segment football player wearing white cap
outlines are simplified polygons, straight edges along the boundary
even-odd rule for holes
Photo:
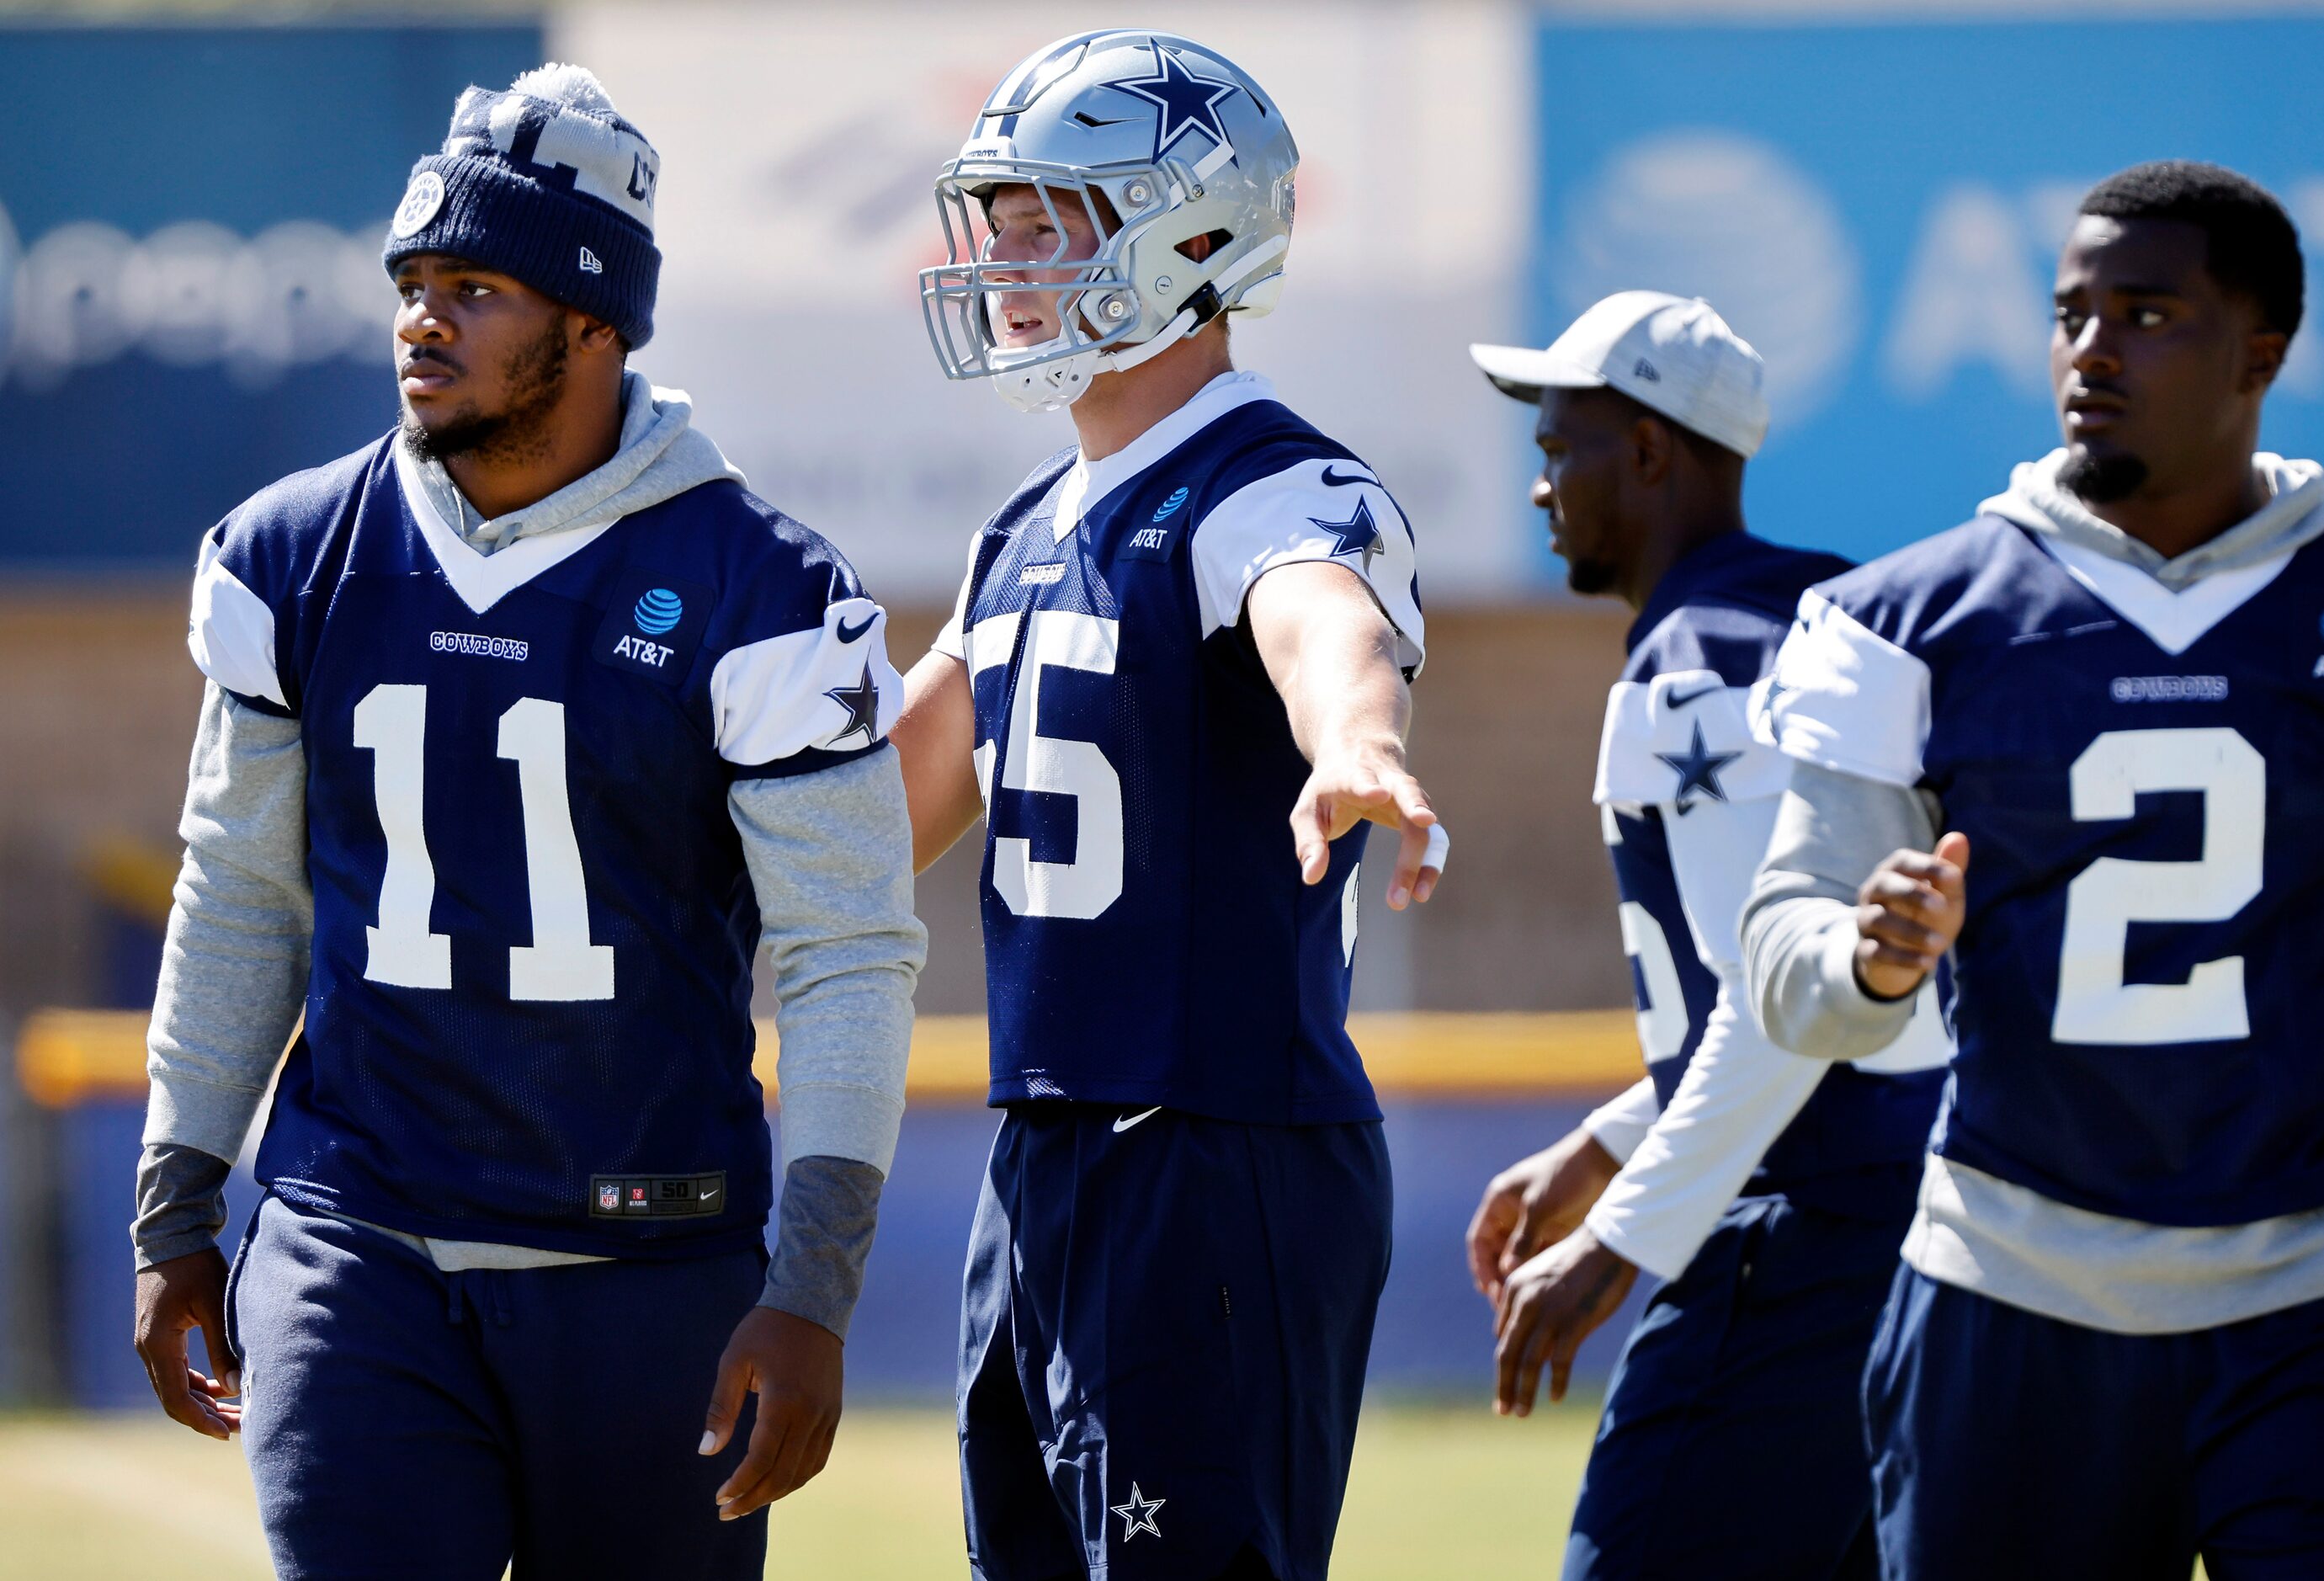
[[[1389,1174],[1375,1096],[1345,1027],[1365,819],[1397,831],[1388,904],[1427,899],[1443,867],[1443,831],[1405,760],[1406,686],[1424,644],[1410,525],[1373,471],[1230,362],[1228,323],[1273,307],[1290,240],[1297,151],[1274,101],[1216,51],[1164,33],[1077,34],[1029,57],[1001,81],[938,183],[953,256],[921,277],[933,341],[948,375],[985,379],[1026,411],[1069,409],[1078,442],[1042,464],[974,536],[956,615],[910,676],[898,741],[922,866],[987,817],[980,854],[991,1028],[991,1103],[1005,1108],[978,1208],[965,1281],[958,1401],[971,1564],[984,1581],[1324,1576],[1388,1251]]]
[[[1497,1309],[1498,1410],[1528,1414],[1545,1363],[1557,1400],[1579,1344],[1618,1308],[1642,1269],[1664,1281],[1620,1356],[1564,1557],[1567,1581],[1715,1576],[1807,1581],[1874,1575],[1871,1491],[1857,1389],[1906,1223],[1948,1052],[1932,1014],[1879,1059],[1855,1066],[1814,1062],[1770,1045],[1740,993],[1737,921],[1789,772],[1783,757],[1751,735],[1746,701],[1768,668],[1804,587],[1849,569],[1838,558],[1775,546],[1745,531],[1741,482],[1768,424],[1759,356],[1705,302],[1637,290],[1600,300],[1545,350],[1478,345],[1471,356],[1502,392],[1538,406],[1543,471],[1532,488],[1576,592],[1618,596],[1636,612],[1625,668],[1609,698],[1594,793],[1618,881],[1620,935],[1632,963],[1646,1077],[1558,1143],[1507,1169],[1489,1184],[1468,1235],[1473,1277]],[[1669,1499],[1682,1490],[1687,1519],[1672,1519]]]

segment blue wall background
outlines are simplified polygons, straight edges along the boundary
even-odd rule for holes
[[[376,255],[412,162],[440,145],[458,91],[472,81],[503,85],[543,58],[539,26],[484,27],[0,28],[0,563],[190,569],[200,532],[256,487],[355,448],[394,421],[395,394],[388,361],[393,299]]]
[[[1462,1236],[1485,1184],[1494,1171],[1562,1136],[1589,1111],[1590,1100],[1545,1098],[1500,1102],[1400,1102],[1388,1105],[1388,1134],[1396,1176],[1393,1259],[1375,1337],[1369,1380],[1377,1391],[1468,1400],[1488,1411],[1492,1378],[1491,1311],[1469,1284]],[[847,1354],[849,1397],[931,1405],[952,1398],[961,1282],[971,1217],[998,1115],[977,1105],[926,1104],[908,1112]],[[152,1409],[152,1395],[130,1342],[134,1280],[127,1241],[143,1106],[115,1100],[92,1102],[58,1112],[62,1356],[66,1392],[74,1404],[97,1408]],[[1577,1361],[1576,1375],[1585,1391],[1600,1387],[1646,1293],[1643,1289],[1588,1342]],[[231,1253],[258,1194],[248,1175],[237,1172],[228,1188],[233,1216],[221,1242]]]
[[[1651,287],[1705,296],[1769,358],[1772,438],[1748,476],[1753,524],[1766,535],[1866,558],[1961,521],[2006,484],[2009,467],[2057,444],[2045,377],[2050,285],[2055,256],[2081,193],[2098,178],[2138,160],[2171,156],[2211,159],[2252,174],[2284,199],[2312,245],[2324,235],[2324,125],[2297,62],[2324,57],[2324,19],[2138,21],[2099,14],[2077,22],[1725,27],[1540,25],[1536,37],[1539,182],[1530,273],[1531,329],[1544,344],[1593,300],[1617,288]],[[2264,442],[2293,456],[2324,451],[2324,356],[2306,332],[2272,402]]]

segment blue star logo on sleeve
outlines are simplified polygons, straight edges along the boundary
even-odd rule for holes
[[[1339,522],[1310,518],[1312,524],[1333,535],[1335,544],[1331,556],[1334,559],[1351,554],[1361,554],[1365,574],[1370,573],[1373,558],[1384,549],[1382,536],[1369,509],[1368,501],[1360,497],[1354,513],[1348,522]]]
[[[1198,77],[1175,55],[1155,42],[1156,76],[1113,81],[1102,85],[1147,100],[1158,107],[1153,161],[1158,163],[1169,148],[1189,132],[1200,130],[1219,146],[1231,150],[1231,141],[1220,117],[1218,106],[1241,88],[1231,81]]]
[[[1690,747],[1684,754],[1655,754],[1655,757],[1680,776],[1674,799],[1676,809],[1683,817],[1693,806],[1692,796],[1696,790],[1723,803],[1727,799],[1717,777],[1721,771],[1744,754],[1740,753],[1712,753],[1708,750],[1700,721],[1693,726]]]
[[[1111,1507],[1111,1513],[1124,1521],[1126,1528],[1122,1539],[1125,1543],[1141,1531],[1149,1531],[1158,1539],[1162,1537],[1155,1516],[1167,1501],[1164,1499],[1145,1499],[1137,1483],[1133,1482],[1130,1501],[1123,1505]]]
[[[825,744],[827,748],[835,748],[850,736],[861,733],[867,747],[877,740],[878,688],[871,677],[867,660],[858,681],[853,685],[828,689],[824,695],[840,705],[847,713],[847,724]]]

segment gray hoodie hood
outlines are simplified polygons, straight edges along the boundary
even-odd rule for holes
[[[2255,513],[2209,542],[2168,560],[2151,547],[2097,516],[2057,482],[2069,453],[2061,448],[2039,459],[2015,467],[2007,491],[1981,502],[1978,513],[1998,514],[2031,531],[2081,545],[2144,570],[2171,591],[2181,591],[2205,576],[2275,559],[2324,533],[2324,467],[2312,460],[2291,460],[2263,451],[2253,456],[2254,468],[2269,497]]]
[[[641,374],[628,370],[622,377],[623,421],[617,454],[604,465],[535,504],[489,521],[483,520],[439,462],[411,458],[414,471],[438,513],[479,553],[488,555],[519,539],[601,525],[665,501],[705,483],[724,478],[748,482],[706,434],[691,427],[692,404],[686,392],[652,386]]]

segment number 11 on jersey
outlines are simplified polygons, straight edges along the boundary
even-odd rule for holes
[[[520,1001],[610,1000],[614,993],[613,949],[590,941],[586,884],[569,805],[564,705],[530,697],[512,705],[499,720],[497,754],[517,763],[533,944],[510,948],[510,996]],[[436,873],[427,847],[423,822],[427,689],[423,685],[388,683],[374,687],[354,709],[354,744],[374,754],[374,795],[387,853],[375,927],[367,928],[366,979],[404,987],[447,989],[452,985],[449,935],[429,931]]]

